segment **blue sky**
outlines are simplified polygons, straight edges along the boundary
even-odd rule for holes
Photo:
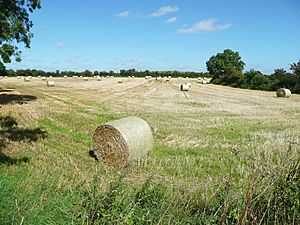
[[[134,68],[138,70],[168,70],[191,71],[206,71],[206,62],[211,56],[228,48],[239,52],[246,65],[246,70],[253,68],[266,73],[272,73],[275,68],[284,68],[288,70],[290,64],[300,59],[300,0],[209,0],[205,1],[197,0],[179,0],[175,1],[167,0],[115,0],[105,1],[89,0],[83,1],[75,0],[42,0],[42,9],[35,12],[31,15],[34,26],[32,30],[34,34],[31,44],[31,50],[23,49],[23,62],[8,64],[6,68],[21,69],[29,68],[50,71],[58,69],[80,71],[87,69],[92,70],[115,70]]]

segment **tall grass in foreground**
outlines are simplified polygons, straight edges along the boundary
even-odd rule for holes
[[[180,190],[155,181],[150,178],[134,190],[128,190],[128,184],[123,174],[117,180],[111,183],[105,192],[99,189],[99,180],[93,180],[93,188],[88,192],[84,193],[85,199],[82,204],[83,212],[78,216],[88,224],[299,224],[300,220],[300,157],[295,161],[287,161],[288,165],[281,165],[272,177],[260,171],[252,179],[248,187],[243,188],[243,192],[239,193],[232,187],[230,177],[229,177],[207,196],[208,190],[201,188],[192,192]]]

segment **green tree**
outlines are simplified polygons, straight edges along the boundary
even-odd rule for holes
[[[33,35],[30,30],[33,24],[29,19],[29,13],[31,13],[36,9],[41,7],[40,0],[0,0],[0,72],[5,70],[4,63],[10,63],[13,56],[17,62],[21,61],[21,56],[20,58],[21,51],[19,50],[17,45],[23,42],[26,48],[30,48],[30,41]]]
[[[227,85],[225,84],[237,83],[241,78],[243,69],[244,69],[245,64],[241,59],[239,52],[235,52],[229,49],[227,49],[223,51],[224,52],[211,57],[210,58],[206,63],[207,69],[212,77],[212,83],[223,84]]]
[[[294,91],[296,92],[294,93],[300,93],[300,60],[296,63],[291,64],[291,67],[290,68],[296,76],[296,86]]]

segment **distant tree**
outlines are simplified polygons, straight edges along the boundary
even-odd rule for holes
[[[244,88],[251,89],[268,90],[270,89],[271,81],[269,78],[264,75],[259,71],[252,69],[251,70],[244,73],[243,81],[241,87]]]
[[[99,72],[97,70],[93,72],[94,76],[98,76],[99,74]]]
[[[212,82],[219,84],[229,84],[232,82],[236,83],[241,78],[243,69],[244,69],[245,64],[241,59],[239,52],[234,52],[230,49],[226,49],[222,53],[218,53],[217,55],[210,57],[210,59],[206,62],[207,68],[212,77]]]
[[[20,51],[17,46],[20,43],[24,43],[26,48],[30,48],[30,41],[33,35],[30,30],[33,25],[29,18],[29,13],[31,13],[36,9],[41,7],[40,0],[0,0],[0,72],[5,70],[4,63],[10,63],[13,56],[17,62],[21,61]]]
[[[290,68],[296,76],[296,86],[294,91],[296,92],[294,93],[300,93],[300,60],[296,63],[291,64],[291,67]]]
[[[272,84],[273,82],[272,90],[276,90],[276,89],[284,87],[284,88],[288,88],[294,90],[295,84],[295,83],[294,79],[293,74],[287,73],[284,69],[280,68],[282,69],[275,69],[273,74],[271,76]]]
[[[83,72],[83,76],[91,77],[93,74],[90,70],[86,69],[88,70],[86,70]]]

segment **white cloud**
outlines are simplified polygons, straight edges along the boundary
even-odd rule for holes
[[[56,48],[60,48],[61,49],[67,47],[64,45],[66,44],[62,42],[58,42],[57,44],[56,42],[56,46],[55,44]]]
[[[119,13],[115,16],[122,18],[128,18],[129,16],[129,11],[124,11]]]
[[[176,12],[180,10],[180,8],[176,6],[165,6],[163,7],[162,7],[151,14],[151,17],[158,17],[166,15],[172,13]]]
[[[164,22],[167,24],[175,23],[177,21],[177,17],[172,17],[168,19]]]
[[[203,20],[192,26],[191,27],[181,28],[177,30],[177,33],[182,34],[187,34],[198,33],[202,31],[205,32],[209,32],[219,30],[223,30],[228,29],[233,25],[229,23],[221,25],[214,24],[217,22],[217,19],[213,18],[211,19],[209,19]]]

